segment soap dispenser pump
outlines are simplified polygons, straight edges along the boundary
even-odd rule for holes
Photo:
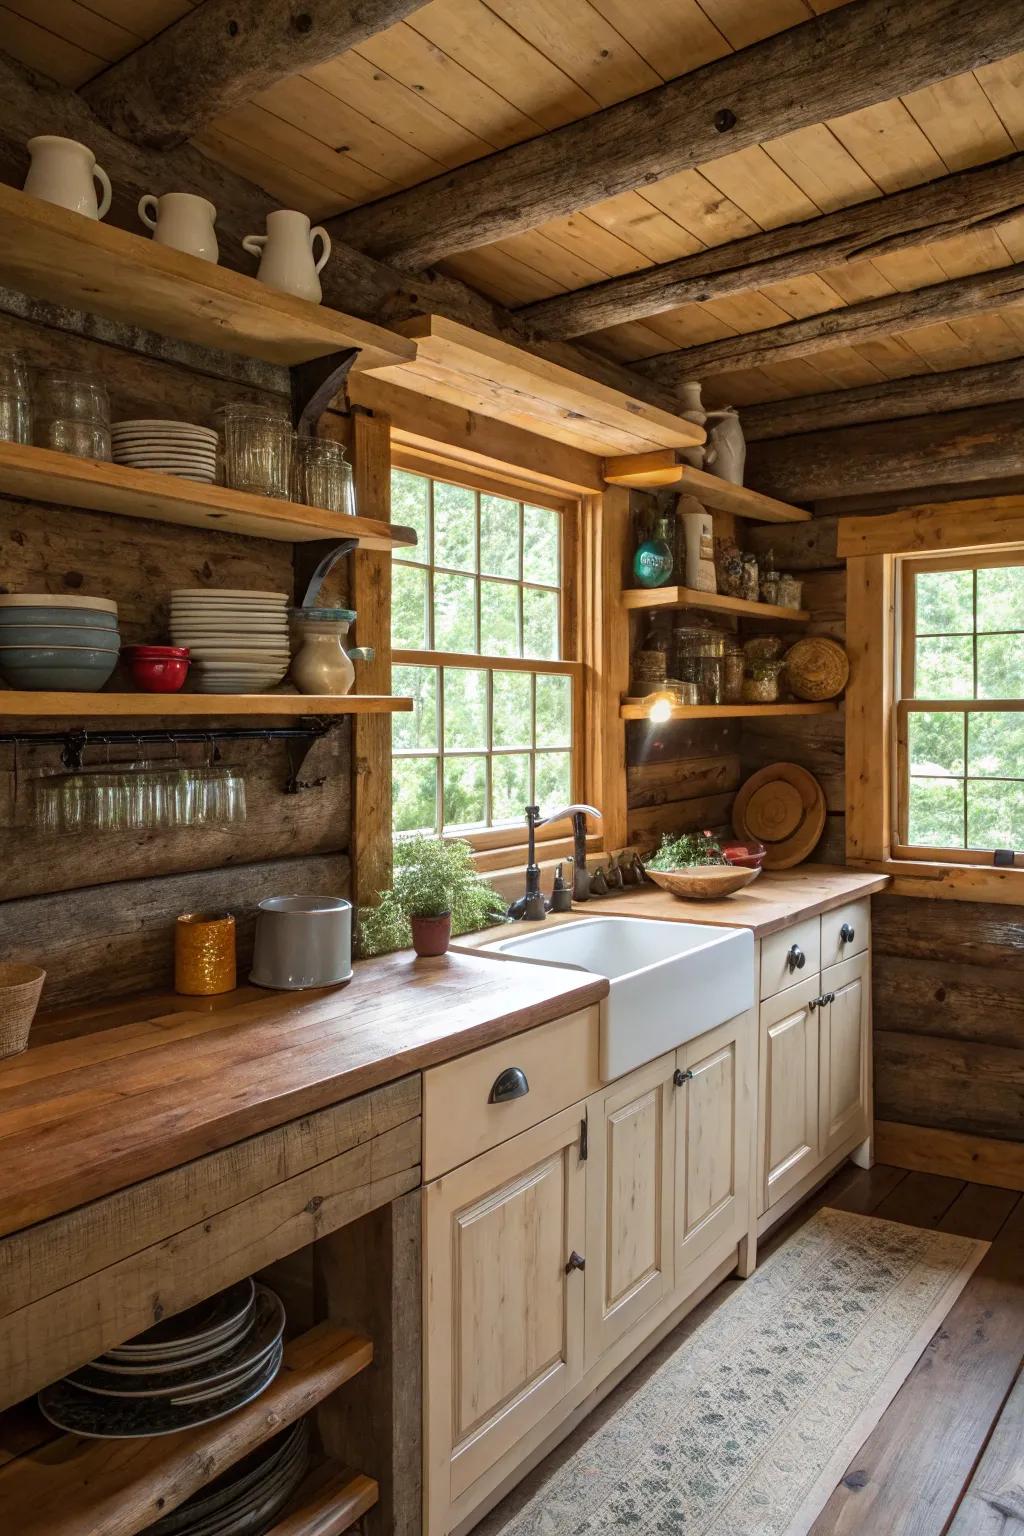
[[[572,892],[563,877],[563,867],[561,861],[557,866],[551,896],[550,909],[552,913],[570,912],[572,908]]]

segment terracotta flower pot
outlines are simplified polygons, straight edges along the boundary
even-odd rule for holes
[[[416,954],[421,957],[434,957],[443,955],[449,947],[451,936],[451,912],[425,918],[414,916],[410,919],[413,944]]]

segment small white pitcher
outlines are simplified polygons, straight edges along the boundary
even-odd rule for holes
[[[153,233],[153,241],[216,264],[219,254],[215,229],[216,207],[203,197],[188,193],[168,193],[158,197],[152,194],[145,194],[138,203],[138,213],[141,220]]]
[[[261,259],[256,278],[265,284],[284,292],[318,303],[322,301],[322,290],[318,275],[331,254],[331,241],[326,231],[320,226],[311,229],[308,216],[295,210],[277,210],[267,215],[267,235],[249,235],[243,238],[242,245],[246,252]],[[314,264],[312,247],[318,236],[322,242],[322,253]]]
[[[26,145],[32,159],[23,190],[34,196],[79,213],[94,220],[102,219],[109,209],[111,201],[111,185],[107,174],[96,162],[94,153],[86,146],[76,141],[58,136],[45,135],[31,138]],[[102,198],[98,206],[94,182],[98,182],[102,190]]]

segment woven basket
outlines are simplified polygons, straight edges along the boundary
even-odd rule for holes
[[[17,1054],[26,1048],[30,1029],[39,1001],[46,975],[45,971],[35,966],[25,964],[8,963],[0,965],[0,1058]]]
[[[749,885],[760,873],[759,869],[739,868],[731,866],[695,866],[669,871],[646,869],[647,876],[658,886],[683,899],[712,900],[727,896]]]
[[[841,694],[847,683],[850,671],[849,660],[842,646],[833,639],[823,636],[808,636],[797,641],[785,655],[786,680],[789,688],[796,697],[805,701],[818,702],[834,698]]]

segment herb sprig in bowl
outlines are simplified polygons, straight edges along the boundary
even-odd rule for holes
[[[655,854],[644,861],[646,869],[667,872],[682,869],[705,866],[720,866],[728,864],[719,842],[709,830],[698,833],[685,833],[673,838],[667,834],[663,835],[661,845]]]

